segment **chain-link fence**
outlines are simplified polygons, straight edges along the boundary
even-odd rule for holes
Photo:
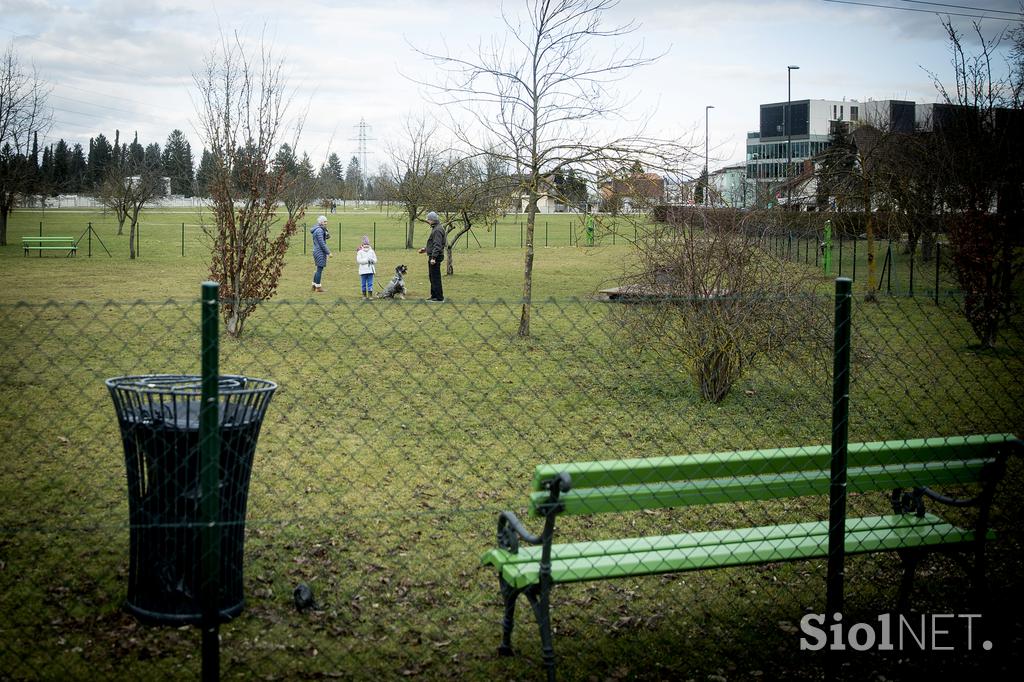
[[[585,579],[563,572],[550,597],[554,647],[562,679],[813,679],[823,675],[826,652],[800,649],[810,638],[801,619],[825,611],[829,499],[828,450],[833,437],[832,297],[811,300],[825,327],[742,368],[723,401],[707,403],[696,388],[692,357],[629,333],[632,304],[569,300],[534,303],[530,338],[516,337],[521,304],[315,301],[265,303],[251,319],[242,338],[220,338],[219,374],[270,380],[278,386],[259,431],[244,508],[244,560],[219,571],[238,570],[245,602],[219,630],[220,672],[224,678],[537,679],[545,674],[538,627],[524,598],[510,640],[516,656],[498,656],[504,612],[497,571],[480,558],[495,548],[499,513],[512,510],[534,534],[544,525],[527,507],[551,491],[533,477],[538,466],[640,459],[676,470],[676,483],[666,473],[603,475],[619,498],[606,513],[591,513],[569,492],[555,528],[555,544],[624,540],[632,552],[640,538],[676,538],[651,570],[629,569],[609,545],[587,544],[587,566],[618,566]],[[5,678],[191,678],[201,674],[200,630],[180,622],[155,627],[137,619],[140,603],[128,582],[139,575],[203,606],[201,588],[180,564],[201,560],[199,540],[174,534],[175,521],[134,516],[126,489],[126,446],[105,380],[116,377],[200,374],[200,306],[198,302],[8,305],[2,309],[0,508],[0,670]],[[844,651],[840,676],[890,679],[928,670],[1007,673],[1019,665],[1022,542],[1020,462],[1012,457],[994,493],[985,571],[989,598],[977,597],[971,537],[951,538],[947,527],[971,531],[976,508],[948,506],[914,493],[905,473],[938,461],[935,490],[962,500],[983,491],[992,469],[987,454],[932,447],[860,460],[855,442],[958,443],[952,437],[1016,432],[1024,422],[1024,331],[1019,316],[1004,323],[996,348],[979,348],[954,299],[886,297],[876,304],[853,302],[847,514],[862,520],[893,517],[891,487],[905,486],[906,525],[938,515],[939,539],[889,529],[873,546],[862,536],[846,557],[844,622],[873,624],[896,607],[905,561],[933,540],[969,552],[923,552],[908,599],[909,616],[892,627],[903,646]],[[168,507],[185,531],[199,532],[189,507],[200,503],[193,462]],[[170,456],[146,450],[137,461],[153,481],[178,476]],[[782,554],[776,530],[802,525],[811,558]],[[159,527],[147,539],[148,561],[134,554],[135,534]],[[730,531],[750,551],[746,561],[728,550]],[[174,422],[162,406],[135,413]],[[677,538],[703,546],[703,565]],[[980,614],[983,618],[934,620],[932,614]],[[704,301],[677,306],[683,319],[696,306],[727,304]],[[913,644],[927,613],[927,634],[927,647]],[[962,635],[967,624],[974,626],[972,649]],[[755,450],[759,455],[692,455]],[[751,549],[754,531],[769,534]]]

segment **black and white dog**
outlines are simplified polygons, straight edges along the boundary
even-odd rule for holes
[[[403,264],[396,266],[394,276],[389,284],[378,294],[378,298],[385,299],[391,299],[396,298],[405,299],[406,287],[404,277],[407,271],[407,267]]]

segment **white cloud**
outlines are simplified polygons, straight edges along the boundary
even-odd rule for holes
[[[403,115],[424,108],[423,92],[402,74],[429,81],[437,77],[436,69],[408,46],[472,53],[478,42],[502,33],[498,3],[487,0],[384,0],[376,2],[292,0],[162,0],[153,3],[113,0],[56,3],[45,0],[0,1],[5,34],[53,87],[56,122],[51,136],[87,144],[89,136],[138,130],[142,141],[163,143],[173,127],[184,130],[198,150],[202,144],[193,131],[192,78],[222,31],[257,41],[262,34],[286,60],[298,107],[310,107],[303,144],[316,164],[332,150],[347,159],[357,148],[355,127],[362,118],[373,127],[371,151],[381,163],[386,141],[398,134]],[[711,147],[721,163],[743,157],[745,133],[757,125],[759,103],[786,99],[786,64],[800,64],[792,79],[793,98],[881,98],[934,99],[934,88],[922,65],[944,77],[950,66],[943,32],[936,15],[805,0],[778,0],[687,3],[676,0],[625,0],[608,17],[610,25],[636,19],[640,26],[629,42],[640,41],[649,55],[667,51],[666,56],[618,85],[636,118],[656,108],[651,127],[657,131],[692,136],[702,149],[705,104],[716,106],[710,115]],[[986,7],[1016,11],[1016,0],[988,0]],[[994,33],[1006,23],[986,20],[981,26]],[[521,3],[505,0],[505,10],[515,10]],[[963,27],[971,20],[955,18]]]

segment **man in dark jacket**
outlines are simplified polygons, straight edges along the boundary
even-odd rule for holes
[[[426,300],[439,303],[444,300],[440,267],[444,257],[444,251],[446,243],[446,233],[436,213],[432,211],[427,214],[426,219],[432,228],[425,247],[420,249],[418,253],[426,253],[428,257],[428,272],[430,283],[430,297]]]

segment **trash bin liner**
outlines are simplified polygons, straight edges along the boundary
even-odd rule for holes
[[[200,569],[202,564],[199,417],[202,379],[197,376],[170,375],[122,376],[106,380],[117,413],[124,449],[128,487],[130,526],[129,571],[126,609],[147,622],[176,624],[199,623],[202,615]],[[219,479],[221,538],[218,610],[223,621],[238,615],[244,606],[243,583],[244,530],[249,482],[256,444],[269,401],[277,385],[270,381],[224,374],[219,377],[218,422],[221,441]]]

